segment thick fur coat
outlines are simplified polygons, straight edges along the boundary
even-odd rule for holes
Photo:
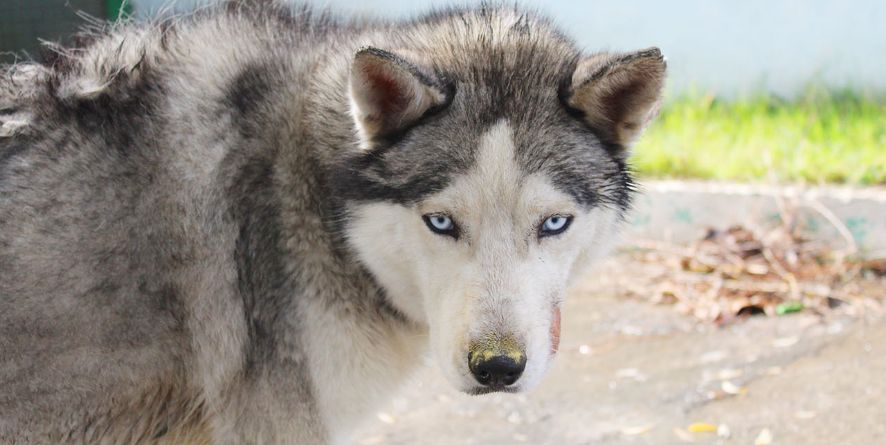
[[[659,51],[585,56],[547,20],[514,8],[490,7],[442,11],[404,22],[348,21],[306,8],[236,3],[184,17],[118,25],[85,36],[81,46],[57,50],[51,61],[8,66],[0,80],[0,443],[339,443],[422,362],[429,345],[461,389],[475,392],[465,356],[480,332],[507,332],[525,364],[526,387],[537,381],[556,349],[548,332],[559,334],[559,307],[568,279],[606,248],[630,202],[631,183],[623,152],[654,111],[665,72]],[[483,187],[504,192],[458,207],[492,216],[514,214],[496,200],[520,188],[507,181],[529,185],[535,198],[513,195],[516,204],[553,196],[575,216],[575,250],[548,240],[543,253],[530,227],[525,245],[506,240],[482,254],[481,224],[462,223],[461,236],[435,237],[411,211],[453,203]],[[423,276],[401,260],[426,248],[432,250],[415,258],[446,257],[461,265],[482,257],[472,270],[493,271],[503,259],[530,255],[550,265],[562,258],[564,272],[521,269],[554,280],[530,303],[500,299],[511,272],[470,281],[473,291],[435,291],[435,277],[446,276],[445,266],[427,265]],[[491,298],[474,309],[436,305],[434,298],[452,294]],[[510,296],[535,285],[508,286]],[[541,313],[535,322],[507,323]],[[445,223],[435,207],[425,213]],[[434,314],[455,317],[436,323]]]

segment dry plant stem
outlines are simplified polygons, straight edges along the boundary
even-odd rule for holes
[[[810,201],[804,204],[805,206],[816,211],[832,224],[838,232],[843,237],[847,244],[846,249],[838,258],[841,263],[846,256],[855,255],[858,251],[857,244],[852,234],[843,222],[829,209],[818,201]]]
[[[790,291],[791,299],[796,300],[799,298],[799,290],[796,277],[782,266],[769,247],[763,247],[762,252],[767,262],[780,277],[788,284]]]

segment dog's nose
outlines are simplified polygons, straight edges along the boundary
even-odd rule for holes
[[[521,376],[525,368],[526,362],[525,357],[521,356],[518,360],[506,355],[496,355],[480,360],[473,360],[469,354],[469,367],[474,377],[480,384],[496,389],[500,389],[514,384]]]
[[[481,384],[495,390],[499,390],[514,384],[521,376],[525,368],[527,358],[512,336],[495,336],[472,344],[468,356],[469,368],[475,379]]]

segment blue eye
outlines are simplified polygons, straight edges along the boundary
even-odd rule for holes
[[[422,216],[423,219],[428,228],[433,232],[438,234],[451,236],[458,239],[458,229],[451,217],[444,214],[428,214]]]
[[[539,227],[539,237],[557,235],[564,232],[571,224],[573,217],[566,215],[554,215],[547,218]]]

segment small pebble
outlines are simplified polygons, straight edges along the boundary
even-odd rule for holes
[[[754,445],[770,445],[773,440],[773,436],[771,432],[768,428],[764,428],[758,435],[754,441]]]

